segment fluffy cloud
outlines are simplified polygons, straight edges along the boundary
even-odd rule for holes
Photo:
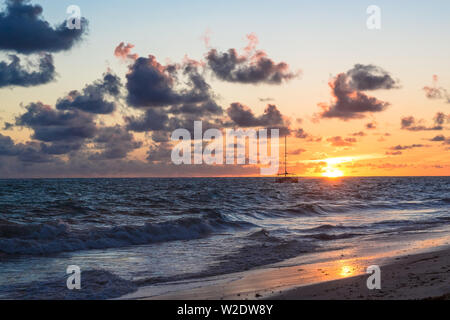
[[[25,54],[44,52],[57,52],[71,49],[76,43],[80,41],[87,30],[87,20],[81,19],[81,29],[68,29],[65,22],[56,25],[56,27],[52,27],[49,22],[42,19],[42,14],[43,10],[41,6],[29,4],[28,0],[6,0],[6,10],[0,13],[0,50],[10,50]]]
[[[169,119],[169,116],[164,112],[157,110],[151,109],[147,109],[143,115],[137,117],[135,116],[129,116],[124,118],[127,124],[127,129],[133,131],[138,132],[155,131],[166,130]]]
[[[91,115],[76,109],[67,111],[60,111],[52,108],[48,105],[45,105],[40,102],[29,104],[26,108],[26,112],[16,118],[16,125],[30,128],[34,132],[31,138],[38,140],[48,142],[61,141],[74,142],[88,138],[92,138],[96,132],[96,125]]]
[[[7,87],[18,86],[27,87],[40,85],[48,83],[54,80],[56,74],[52,55],[42,52],[57,52],[71,49],[75,44],[81,40],[87,29],[87,20],[81,19],[81,29],[68,29],[65,22],[60,23],[55,27],[51,26],[49,22],[43,20],[42,15],[43,10],[41,6],[29,4],[29,0],[6,0],[6,6],[4,11],[0,12],[0,50],[7,51],[12,51],[26,55],[40,53],[39,62],[28,62],[28,67],[20,66],[21,59],[16,54],[9,54],[9,61],[0,62],[0,87]]]
[[[97,135],[93,140],[97,148],[103,151],[95,153],[91,157],[91,159],[102,160],[109,159],[121,159],[126,157],[128,153],[142,146],[142,142],[135,140],[133,135],[119,125],[113,126],[100,128]]]
[[[427,126],[423,124],[425,122],[422,120],[416,120],[413,116],[403,117],[401,120],[401,129],[412,131],[438,131],[443,130],[443,126],[446,122],[450,122],[450,116],[446,115],[442,112],[438,112],[433,119],[434,125],[432,126]]]
[[[242,127],[264,127],[285,126],[284,120],[282,115],[275,105],[269,104],[265,109],[263,114],[259,116],[255,116],[252,110],[248,107],[240,103],[236,102],[231,104],[227,111],[228,115],[235,125]]]
[[[360,91],[355,91],[350,84],[350,80],[348,74],[341,73],[332,81],[329,84],[332,90],[332,94],[334,98],[334,102],[330,104],[320,103],[319,106],[324,110],[320,113],[320,117],[325,118],[338,118],[342,120],[361,118],[365,117],[365,113],[371,113],[384,111],[389,105],[389,103],[381,101],[373,97],[368,96]]]
[[[311,136],[307,133],[306,133],[304,129],[300,128],[299,128],[294,131],[294,133],[296,138],[303,139],[309,138]]]
[[[220,52],[216,49],[212,49],[207,53],[206,58],[207,64],[217,78],[224,81],[231,82],[251,84],[258,84],[262,83],[271,84],[280,84],[290,80],[299,76],[299,72],[292,72],[287,63],[283,62],[278,63],[269,58],[264,51],[255,49],[258,40],[254,34],[247,35],[250,44],[244,50],[244,54],[239,54],[236,49],[232,48],[225,52]]]
[[[21,161],[27,163],[38,163],[49,162],[53,159],[49,154],[45,152],[41,152],[41,147],[38,143],[32,142],[28,142],[25,144],[20,143],[16,145],[10,137],[0,134],[0,157],[2,157],[2,161],[4,161],[4,157],[17,157]]]
[[[88,85],[80,92],[76,90],[71,91],[66,97],[59,99],[56,104],[56,108],[59,110],[71,110],[76,109],[95,114],[110,114],[116,109],[116,105],[115,101],[109,101],[105,99],[109,96],[116,98],[119,96],[121,85],[120,79],[115,75],[111,73],[105,73],[102,79],[97,81],[92,84]]]
[[[105,100],[107,96],[117,98],[120,92],[120,83],[119,78],[109,72],[104,74],[102,78],[87,86],[81,91],[71,91],[67,97],[58,99],[55,109],[41,102],[31,103],[25,107],[26,111],[16,118],[15,125],[33,130],[31,137],[33,139],[24,151],[17,154],[21,161],[25,156],[31,161],[35,160],[40,162],[44,160],[49,161],[58,161],[59,159],[51,156],[56,156],[68,154],[72,156],[78,151],[90,154],[90,159],[100,160],[124,158],[129,152],[140,147],[141,143],[134,140],[134,136],[124,128],[118,125],[110,127],[99,126],[96,121],[99,114],[108,114],[113,112],[115,108],[115,102]],[[92,144],[95,148],[89,148]],[[97,152],[92,153],[93,149]]]
[[[137,59],[130,65],[126,86],[128,90],[127,100],[130,105],[138,108],[161,107],[183,104],[203,103],[212,100],[210,88],[204,78],[199,72],[198,67],[191,62],[187,62],[182,65],[162,65],[151,55],[147,58],[141,57]],[[186,79],[186,87],[180,88],[178,80],[183,75]]]
[[[135,60],[139,57],[138,56],[137,54],[132,54],[130,50],[134,48],[134,45],[129,43],[125,45],[125,44],[126,43],[122,42],[115,48],[114,55],[117,57],[121,59],[128,59]]]
[[[399,88],[398,80],[394,80],[389,73],[380,67],[370,64],[368,65],[356,64],[353,68],[346,72],[349,79],[349,86],[355,90],[361,91],[383,89],[394,89]]]
[[[20,65],[20,58],[16,55],[9,55],[10,62],[0,62],[0,87],[17,86],[27,87],[31,86],[35,86],[47,83],[54,80],[55,76],[55,68],[53,62],[53,58],[51,54],[45,54],[41,55],[38,63],[32,68],[37,68],[37,71],[30,71]]]

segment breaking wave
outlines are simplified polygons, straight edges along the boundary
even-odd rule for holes
[[[89,249],[99,249],[114,248],[135,245],[141,245],[159,242],[196,239],[205,237],[216,232],[251,227],[251,223],[226,219],[219,215],[214,216],[208,215],[204,217],[195,217],[181,218],[176,220],[157,223],[147,223],[143,225],[125,225],[110,227],[98,227],[82,230],[73,230],[67,223],[23,224],[8,222],[4,220],[0,221],[0,253],[11,255],[17,254],[38,255]]]

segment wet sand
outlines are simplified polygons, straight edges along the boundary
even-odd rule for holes
[[[368,290],[366,283],[369,275],[363,275],[296,288],[272,296],[271,299],[286,299],[290,300],[307,299],[323,299],[327,300],[346,299],[354,300],[359,299],[365,300],[370,299],[387,299],[391,300],[404,299],[450,299],[450,249],[440,251],[425,253],[397,258],[395,262],[381,267],[381,289]]]
[[[123,299],[205,300],[268,299],[310,300],[357,299],[425,299],[429,298],[442,299],[450,299],[450,247],[447,242],[449,238],[446,236],[440,239],[432,240],[424,240],[428,247],[420,253],[412,253],[407,250],[396,250],[377,252],[363,256],[356,250],[339,250],[324,253],[323,257],[315,255],[309,262],[307,256],[299,257],[276,264],[238,273],[208,278],[153,285],[139,288],[137,292],[121,297]],[[368,290],[366,283],[369,276],[366,272],[367,267],[374,264],[379,265],[381,270],[381,289]],[[419,242],[419,246],[425,245]]]

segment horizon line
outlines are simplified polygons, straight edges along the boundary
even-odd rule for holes
[[[109,176],[103,176],[93,177],[81,176],[79,177],[4,177],[6,178],[0,177],[0,180],[38,180],[77,179],[200,179],[215,178],[219,179],[234,178],[262,178],[266,179],[271,178],[275,178],[278,176],[180,176],[176,177],[172,176],[125,176],[121,177]],[[323,176],[297,176],[298,178],[311,179],[319,179],[336,180],[348,178],[403,178],[424,177],[433,178],[431,177],[442,178],[450,177],[450,175],[383,175],[363,176],[365,175],[358,176],[354,176],[329,177]]]

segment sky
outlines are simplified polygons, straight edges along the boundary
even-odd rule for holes
[[[174,165],[170,157],[174,144],[169,135],[177,128],[192,129],[194,121],[203,121],[204,128],[242,128],[246,129],[279,128],[282,135],[287,134],[288,171],[301,176],[375,176],[450,175],[450,57],[448,1],[271,1],[229,1],[220,3],[212,1],[93,1],[1,0],[0,29],[0,178],[43,177],[260,176],[260,165]],[[70,5],[79,6],[82,18],[81,29],[66,29],[67,9]],[[380,8],[380,29],[369,29],[366,22],[370,16],[366,11],[371,4]],[[280,156],[284,149],[284,140],[280,139]]]

